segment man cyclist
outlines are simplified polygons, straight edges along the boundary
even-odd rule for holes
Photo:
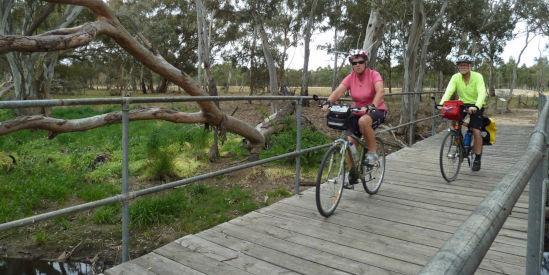
[[[474,139],[473,150],[475,156],[472,167],[472,171],[479,171],[481,166],[481,160],[483,141],[481,134],[481,131],[483,127],[483,116],[486,94],[486,87],[482,75],[477,72],[471,71],[473,60],[469,55],[460,55],[457,59],[456,63],[459,72],[453,75],[440,102],[442,105],[447,99],[448,101],[457,89],[457,91],[459,100],[463,101],[470,116],[469,126],[472,130]]]
[[[353,70],[332,93],[323,105],[323,110],[327,111],[329,106],[334,103],[348,90],[354,102],[354,107],[361,107],[361,111],[354,113],[350,120],[350,130],[358,137],[364,136],[365,141],[368,149],[363,165],[372,164],[379,160],[376,151],[375,129],[384,122],[387,112],[387,108],[384,102],[384,95],[383,80],[379,72],[368,68],[368,54],[363,50],[358,49],[349,51],[348,59]],[[350,173],[349,184],[356,184],[357,180],[356,176]],[[349,141],[358,142],[353,140],[349,136]]]

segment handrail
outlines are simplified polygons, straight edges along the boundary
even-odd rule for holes
[[[71,106],[80,105],[96,105],[113,104],[122,105],[126,101],[131,104],[140,103],[186,102],[207,101],[223,101],[256,100],[312,100],[312,96],[175,96],[173,97],[129,97],[107,98],[95,98],[73,99],[55,99],[33,100],[22,100],[0,101],[0,109],[5,108],[16,108],[39,107]],[[438,91],[433,92],[425,92],[403,93],[386,94],[383,96],[397,96],[421,94],[443,93]],[[348,101],[353,101],[349,98],[342,98],[339,100]],[[324,99],[328,97],[318,97]]]
[[[542,197],[542,183],[539,183],[539,188],[535,188],[531,179],[535,172],[541,168],[541,174],[545,173],[541,180],[545,179],[547,174],[547,166],[546,125],[549,106],[546,99],[545,104],[539,115],[535,130],[533,131],[525,154],[512,166],[504,177],[484,199],[467,219],[462,224],[452,236],[439,250],[424,267],[419,274],[473,274],[477,269],[507,218],[510,214],[515,204],[530,180],[531,185],[529,189],[530,194],[539,193]],[[536,249],[531,249],[530,243],[540,243],[539,238],[535,241],[536,236],[532,236],[531,225],[532,220],[540,221],[539,217],[529,216],[535,210],[529,207],[528,259],[536,257],[532,266],[528,267],[526,274],[539,274],[539,267],[541,263],[539,248],[536,255]],[[533,270],[537,264],[537,273]]]
[[[305,149],[300,149],[301,131],[301,112],[303,100],[312,100],[313,96],[179,96],[177,97],[130,97],[108,98],[66,99],[0,101],[0,109],[38,107],[117,104],[122,105],[122,131],[123,167],[122,176],[123,192],[119,195],[40,214],[0,224],[0,231],[3,231],[32,224],[41,221],[110,204],[122,202],[123,206],[122,216],[122,262],[129,260],[129,233],[128,202],[138,197],[168,189],[192,183],[201,180],[286,158],[296,157],[296,194],[299,194],[300,155],[330,146],[330,143]],[[285,154],[232,167],[226,169],[168,183],[128,193],[128,126],[130,121],[128,119],[129,105],[136,103],[185,102],[210,101],[264,100],[292,100],[297,101],[297,116],[296,120],[298,129],[296,136],[296,150]],[[434,119],[441,115],[435,115],[406,123],[375,133],[379,134],[427,120]],[[417,94],[434,94],[442,92],[429,92],[399,93],[384,95],[387,96],[407,96]],[[349,98],[339,98],[343,101],[353,101]],[[318,97],[323,100],[328,97]]]

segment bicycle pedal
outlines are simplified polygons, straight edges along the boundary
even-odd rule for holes
[[[353,189],[354,191],[354,186],[353,184],[345,183],[343,186],[344,189]]]

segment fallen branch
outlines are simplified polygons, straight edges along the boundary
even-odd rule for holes
[[[395,132],[393,130],[389,130],[391,131],[388,131],[393,137],[395,141],[397,141],[398,142],[392,145],[400,146],[402,148],[408,147],[407,145],[397,138]],[[389,124],[385,125],[383,124],[379,126],[385,129],[389,129],[393,127]],[[386,140],[385,142],[387,142]]]

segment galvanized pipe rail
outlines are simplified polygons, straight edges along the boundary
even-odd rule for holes
[[[530,182],[529,192],[527,258],[526,274],[540,274],[541,262],[543,247],[545,204],[548,162],[547,118],[549,111],[549,106],[546,95],[539,94],[540,103],[538,106],[541,108],[535,130],[531,133],[531,137],[525,154],[515,163],[504,177],[484,199],[444,245],[439,250],[424,267],[419,274],[473,274],[480,264],[526,186]]]
[[[123,153],[122,194],[107,198],[36,215],[21,219],[0,224],[0,231],[3,231],[32,224],[41,221],[106,205],[122,202],[122,262],[129,261],[129,219],[128,202],[138,197],[178,187],[202,180],[275,161],[292,157],[296,157],[296,182],[295,193],[299,195],[300,175],[300,155],[331,146],[331,143],[305,149],[301,149],[301,117],[303,100],[313,100],[308,96],[232,96],[186,96],[184,97],[136,97],[106,98],[72,99],[44,100],[0,101],[0,108],[52,107],[57,106],[94,105],[117,104],[122,105],[122,149]],[[292,100],[297,101],[297,117],[296,150],[289,153],[217,171],[140,190],[129,192],[128,158],[129,118],[129,108],[132,103],[147,103],[213,101],[237,101],[239,100]],[[441,115],[435,115],[406,123],[375,133],[380,134],[416,123],[433,119],[433,126],[436,117]],[[416,92],[404,94],[388,94],[384,96],[408,96],[420,94],[435,94],[441,92]],[[341,101],[353,101],[348,98],[342,98]],[[321,100],[328,97],[320,97]]]

